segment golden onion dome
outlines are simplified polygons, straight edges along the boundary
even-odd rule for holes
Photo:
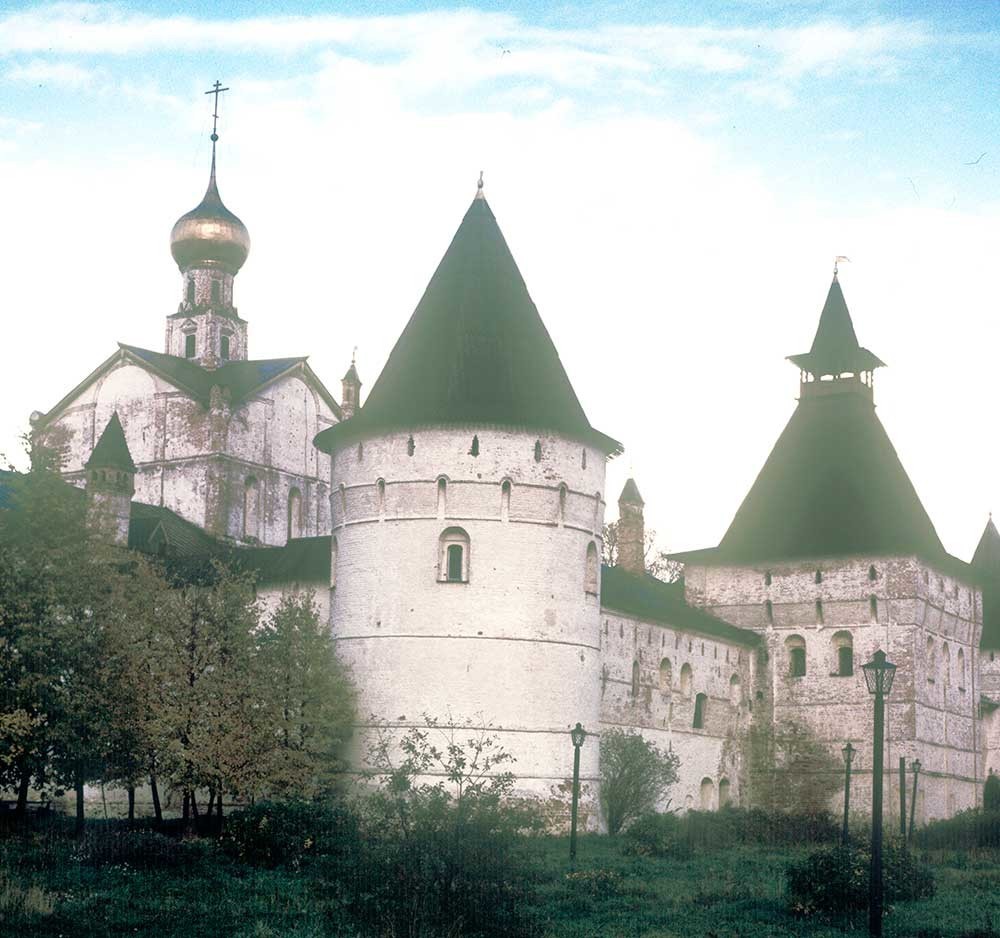
[[[178,219],[171,232],[171,253],[181,271],[194,267],[219,268],[234,276],[246,260],[250,247],[249,233],[242,221],[223,204],[217,188],[214,144],[210,180],[204,197],[198,206]]]

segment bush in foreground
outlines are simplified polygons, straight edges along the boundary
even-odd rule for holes
[[[693,852],[690,840],[682,820],[675,815],[666,813],[662,814],[651,813],[640,817],[629,826],[623,837],[623,852],[630,855],[681,860],[689,859]]]
[[[659,749],[641,735],[615,728],[600,734],[600,764],[601,778],[600,797],[610,835],[616,834],[641,815],[652,811],[668,789],[678,778],[679,758],[674,752]]]
[[[786,872],[790,908],[793,913],[804,916],[816,915],[827,918],[853,918],[864,912],[868,905],[871,854],[869,847],[850,845],[823,849],[788,867]],[[929,898],[935,894],[935,881],[930,869],[907,852],[896,841],[886,840],[883,853],[884,895],[886,903]]]

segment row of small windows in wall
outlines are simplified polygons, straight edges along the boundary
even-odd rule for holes
[[[704,777],[700,783],[699,792],[699,806],[701,811],[709,811],[716,808],[721,809],[726,807],[730,804],[731,794],[731,786],[729,780],[724,777],[720,779],[718,787],[718,804],[715,800],[716,788],[712,778]],[[688,809],[694,806],[688,803]]]
[[[940,677],[944,691],[951,687],[952,680],[952,659],[951,650],[947,642],[942,642],[939,663],[937,645],[933,637],[928,637],[926,645],[926,660],[927,680],[928,684],[935,684]],[[967,675],[964,649],[960,647],[957,652],[955,666],[958,690],[965,693]]]
[[[877,568],[872,564],[868,570],[867,578],[871,582],[875,582],[879,576]],[[822,584],[824,577],[823,570],[818,568],[814,571],[813,580],[815,584]],[[773,582],[773,573],[769,570],[764,572],[764,586],[771,586]]]
[[[940,592],[945,592],[955,599],[959,599],[960,588],[958,583],[956,582],[946,589],[946,584],[944,578],[937,576],[935,580],[936,589]],[[926,585],[930,585],[930,576],[929,571],[925,569],[923,572],[923,580]],[[972,602],[972,589],[967,590],[967,598],[970,603]]]
[[[474,434],[471,440],[468,454],[474,457],[480,456],[480,443],[478,434]],[[535,462],[541,462],[543,451],[541,440],[536,440],[533,449],[533,457]],[[411,457],[415,455],[416,449],[416,442],[412,434],[407,439],[407,455]],[[357,460],[362,463],[364,457],[364,443],[359,441],[357,449]],[[581,449],[581,469],[587,469],[587,454],[586,449]]]
[[[694,709],[692,721],[692,727],[696,729],[704,729],[708,704],[708,696],[704,693],[698,693],[694,699]],[[659,667],[659,688],[662,694],[669,695],[672,689],[672,665],[669,658],[662,658]],[[690,664],[686,663],[680,668],[680,693],[683,698],[690,699],[692,691],[693,672]],[[742,700],[742,682],[738,674],[734,673],[730,680],[730,703],[737,708]],[[632,667],[631,697],[638,700],[640,689],[640,662],[635,660]]]
[[[260,509],[260,484],[255,476],[247,476],[244,482],[242,514],[242,535],[244,539],[259,539]],[[286,505],[286,539],[301,538],[303,529],[303,503],[300,489],[294,486],[289,489]]]
[[[185,333],[185,346],[184,350],[186,358],[193,358],[197,357],[197,338],[194,332]],[[225,333],[220,336],[220,359],[224,361],[230,360],[231,354],[231,337]]]
[[[830,636],[829,655],[831,668],[829,676],[845,677],[854,675],[853,637],[849,631],[839,631]],[[801,678],[807,676],[806,640],[800,635],[792,635],[785,639],[786,661],[786,671],[790,678]]]
[[[222,286],[220,281],[216,279],[212,279],[210,287],[211,301],[214,305],[222,302]],[[196,297],[196,285],[193,277],[189,277],[187,281],[186,295],[187,303],[194,305]]]

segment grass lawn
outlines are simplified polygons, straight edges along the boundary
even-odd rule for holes
[[[0,936],[94,938],[112,935],[148,935],[160,938],[219,936],[238,938],[307,938],[363,934],[348,924],[334,884],[324,877],[321,862],[307,863],[299,870],[263,870],[242,865],[222,855],[210,841],[178,846],[178,856],[147,869],[141,859],[83,862],[76,842],[62,835],[38,834],[0,841]],[[538,934],[556,938],[762,938],[766,936],[841,936],[842,927],[792,917],[785,909],[784,868],[796,851],[747,847],[696,855],[692,861],[679,862],[623,856],[617,839],[587,835],[581,838],[576,866],[569,867],[567,838],[543,838],[530,844],[538,866]],[[951,852],[931,855],[939,889],[932,900],[900,904],[887,915],[885,935],[917,938],[988,936],[987,920],[1000,926],[1000,854]],[[858,933],[866,933],[865,922],[859,922]]]

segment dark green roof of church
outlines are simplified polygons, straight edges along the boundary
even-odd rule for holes
[[[811,349],[808,353],[789,356],[789,360],[805,371],[817,377],[871,371],[885,364],[867,349],[860,346],[840,284],[835,275],[829,289]]]
[[[496,425],[553,431],[592,442],[607,452],[620,452],[620,444],[591,427],[486,199],[478,196],[472,203],[366,401],[354,417],[317,435],[316,445],[329,452],[340,440],[386,430],[431,425]]]
[[[207,369],[190,360],[133,346],[121,344],[121,348],[152,366],[166,377],[192,393],[201,402],[208,406],[211,388],[216,385],[230,390],[232,404],[236,404],[264,385],[296,365],[307,360],[303,357],[229,362],[215,369]]]
[[[118,414],[115,411],[103,431],[86,464],[86,468],[105,468],[118,469],[133,473],[136,469],[129,450]]]
[[[648,574],[636,575],[619,566],[603,566],[600,601],[602,608],[610,609],[645,620],[668,625],[676,629],[689,630],[749,646],[757,646],[761,639],[756,633],[736,627],[704,611],[685,602],[683,582],[666,583]]]

